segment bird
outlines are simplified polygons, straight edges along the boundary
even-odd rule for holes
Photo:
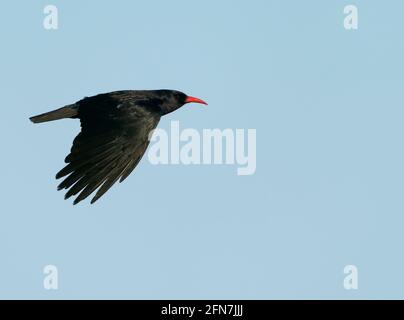
[[[189,103],[197,103],[207,105],[205,101],[185,94],[176,90],[162,89],[158,90],[122,90],[86,97],[70,105],[29,118],[34,124],[63,119],[79,119],[81,124],[81,130],[74,140],[70,152],[65,159],[66,166],[56,174],[56,179],[65,178],[58,186],[58,190],[66,189],[65,200],[75,195],[74,206],[95,192],[95,196],[91,199],[91,205],[105,194],[117,181],[123,182],[132,172],[139,163],[149,144],[151,132],[157,127],[161,117],[170,113]]]

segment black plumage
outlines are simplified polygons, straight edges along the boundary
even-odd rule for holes
[[[193,102],[207,104],[201,100],[188,96],[181,92],[172,90],[156,90],[144,91],[128,90],[107,93],[85,98],[71,105],[37,116],[30,118],[32,122],[38,123],[56,120],[65,118],[80,119],[81,123],[81,131],[75,139],[69,155],[65,158],[66,166],[56,174],[56,179],[66,177],[58,186],[58,190],[67,189],[65,199],[75,196],[74,204],[78,203],[97,190],[91,202],[95,202],[119,180],[124,181],[136,167],[146,150],[149,143],[149,135],[156,127],[161,117],[181,107],[186,103]]]

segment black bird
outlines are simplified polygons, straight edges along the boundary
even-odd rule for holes
[[[117,180],[124,181],[138,164],[146,150],[149,143],[149,134],[157,125],[161,117],[178,109],[187,103],[193,102],[207,105],[203,100],[189,96],[181,92],[173,90],[126,90],[107,93],[85,98],[73,104],[30,118],[33,123],[39,123],[67,118],[80,119],[81,123],[81,131],[74,140],[70,153],[65,160],[67,164],[62,170],[57,173],[56,178],[66,177],[58,187],[58,190],[69,189],[66,194],[65,199],[78,195],[74,201],[74,205],[85,199],[97,189],[98,190],[91,203],[97,201]]]

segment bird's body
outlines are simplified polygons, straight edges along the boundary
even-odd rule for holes
[[[66,177],[57,189],[69,189],[65,198],[77,195],[74,204],[83,200],[96,190],[98,190],[91,203],[97,201],[117,180],[124,181],[139,162],[146,150],[149,143],[149,135],[156,127],[161,117],[181,107],[186,103],[193,102],[207,104],[201,100],[188,96],[181,92],[172,90],[152,90],[148,91],[126,90],[107,93],[85,98],[71,105],[37,116],[30,118],[32,122],[38,123],[56,120],[65,118],[80,119],[81,123],[81,131],[74,141],[70,153],[64,161],[68,164],[56,175],[57,179]]]

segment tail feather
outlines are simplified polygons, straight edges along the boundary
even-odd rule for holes
[[[78,112],[75,104],[71,105],[69,105],[56,110],[45,113],[35,116],[31,117],[30,120],[34,123],[39,123],[57,120],[67,118],[71,118],[77,116]]]

